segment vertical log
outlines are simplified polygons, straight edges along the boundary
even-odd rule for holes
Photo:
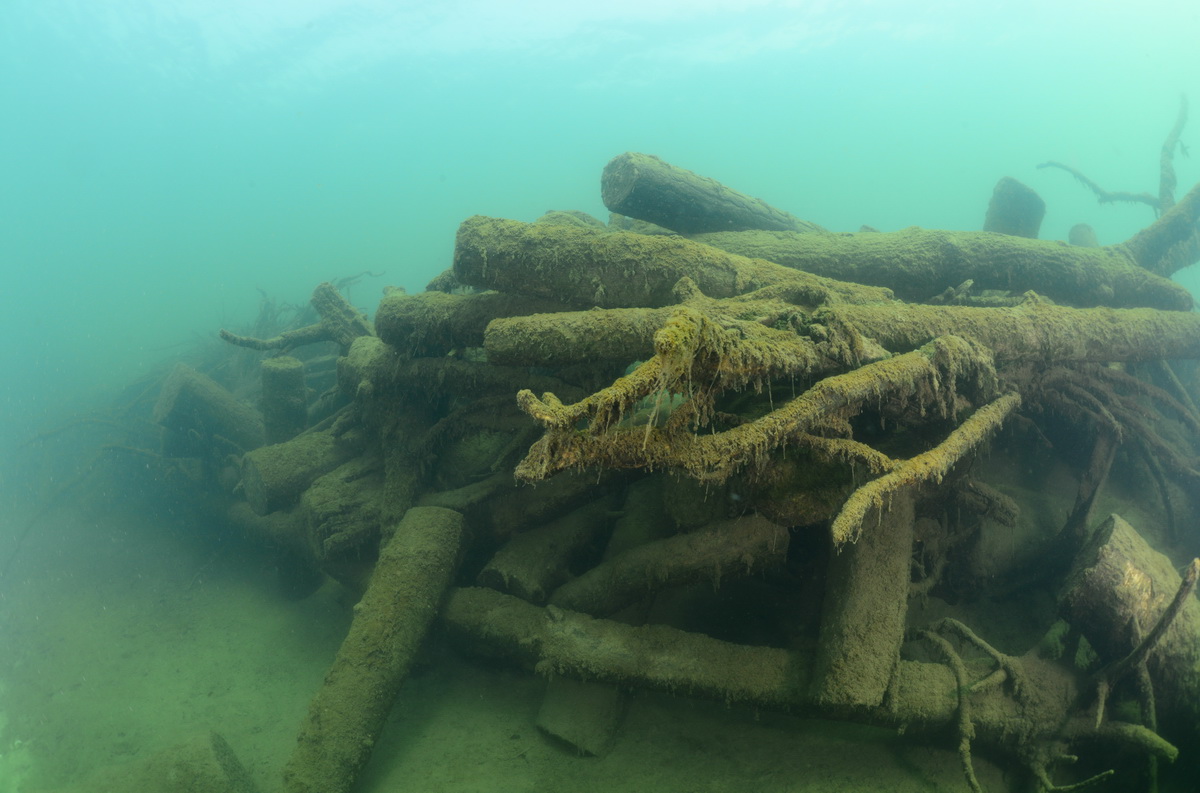
[[[303,362],[291,356],[281,356],[263,360],[260,366],[262,387],[261,404],[267,444],[275,444],[290,440],[307,427],[307,396],[305,380],[305,370]]]
[[[847,544],[832,558],[824,601],[812,694],[819,706],[834,708],[876,707],[881,704],[897,665],[905,626],[914,518],[913,495],[901,490],[878,513],[878,526],[874,515],[868,514],[866,523],[869,527],[856,542]]]

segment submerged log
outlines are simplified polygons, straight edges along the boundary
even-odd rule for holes
[[[264,438],[263,422],[257,411],[241,403],[226,389],[207,376],[184,364],[177,364],[164,383],[153,413],[154,421],[164,428],[163,455],[169,457],[207,457],[218,451],[225,453],[247,451],[262,445]],[[222,448],[222,440],[226,447],[232,443],[233,448]]]
[[[830,302],[877,302],[891,298],[888,290],[833,280],[783,267],[773,263],[732,254],[678,237],[662,237],[549,224],[530,224],[475,215],[462,223],[456,239],[454,273],[462,282],[483,288],[561,301],[582,308],[657,307],[679,302],[673,289],[684,276],[691,279],[709,297],[730,297],[768,286],[790,289],[796,301],[815,305]]]
[[[1035,191],[1018,181],[1009,177],[1004,177],[996,184],[988,207],[983,230],[1037,240],[1041,223],[1045,214],[1045,203]]]
[[[262,384],[262,396],[261,400],[267,443],[272,444],[284,442],[299,434],[307,425],[307,395],[305,379],[305,367],[303,362],[291,356],[281,356],[264,360],[260,365]]]
[[[329,431],[315,431],[300,435],[286,442],[262,447],[246,454],[242,461],[241,479],[245,497],[256,513],[262,515],[292,506],[315,479],[337,467],[345,458],[345,452],[339,448],[337,438]]]
[[[1153,549],[1127,521],[1114,514],[1097,531],[1078,558],[1060,596],[1066,618],[1085,635],[1106,662],[1116,661],[1133,651],[1145,633],[1149,633],[1180,587],[1181,577],[1169,558]],[[1158,706],[1168,725],[1192,741],[1200,739],[1200,600],[1190,595],[1147,660]]]
[[[733,231],[749,229],[784,230],[804,232],[823,232],[820,226],[797,218],[762,201],[731,189],[714,180],[672,165],[652,155],[627,152],[616,157],[606,165],[602,175],[602,200],[610,211],[652,223],[683,234],[691,234],[709,231]]]
[[[357,604],[350,630],[312,703],[300,731],[297,746],[284,769],[284,793],[347,793],[365,766],[453,574],[463,529],[461,514],[435,507],[416,507],[408,511],[381,552],[370,583],[361,601]]]
[[[1185,311],[1192,307],[1192,297],[1184,287],[1169,280],[1168,273],[1157,273],[1147,268],[1128,246],[1078,247],[1059,242],[981,232],[947,231],[913,227],[894,232],[821,235],[756,231],[697,235],[695,240],[741,256],[761,258],[791,268],[835,279],[890,288],[901,300],[923,302],[971,279],[975,290],[1004,290],[1019,294],[1030,290],[1064,304],[1079,307],[1106,306],[1121,308],[1144,307]]]

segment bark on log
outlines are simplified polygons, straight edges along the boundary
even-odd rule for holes
[[[512,661],[542,672],[623,685],[634,685],[766,708],[851,718],[880,726],[906,729],[909,733],[942,730],[956,721],[958,688],[954,674],[947,665],[903,660],[897,664],[892,696],[886,706],[828,713],[811,697],[812,661],[808,654],[769,647],[739,645],[660,625],[634,627],[550,606],[541,608],[490,589],[452,589],[441,618],[450,636],[476,652]],[[1017,660],[1024,673],[1027,690],[1017,698],[994,686],[970,692],[974,725],[978,742],[1025,759],[1063,740],[1076,745],[1099,744],[1111,751],[1114,745],[1173,760],[1178,750],[1149,730],[1115,721],[1096,731],[1084,720],[1067,715],[1077,696],[1073,675],[1056,665],[1029,654]]]
[[[262,515],[292,506],[316,478],[334,469],[346,458],[332,432],[306,432],[285,443],[262,447],[246,454],[242,461],[242,486],[247,501],[257,514]]]
[[[748,516],[727,521],[701,530],[648,543],[616,555],[558,589],[551,598],[552,605],[598,616],[611,615],[663,588],[709,581],[716,588],[722,580],[754,575],[772,567],[781,567],[786,556],[789,538],[785,529],[759,516]]]
[[[481,584],[540,605],[570,577],[570,566],[582,552],[595,544],[598,537],[612,522],[613,498],[603,497],[546,524],[515,535],[500,549],[480,572],[477,581]]]
[[[891,499],[889,507],[878,509],[878,523],[853,545],[832,550],[821,620],[820,641],[815,659],[812,694],[814,702],[828,709],[875,708],[882,704],[899,662],[904,635],[913,541],[914,499],[911,492],[902,492]]]
[[[368,589],[356,607],[350,630],[309,710],[298,737],[298,744],[284,771],[284,793],[347,793],[364,768],[452,576],[463,529],[462,516],[452,511],[434,507],[416,507],[408,511],[380,555]]]
[[[177,364],[163,385],[153,413],[153,420],[164,428],[163,455],[169,457],[207,457],[213,454],[223,439],[243,451],[261,446],[265,437],[262,420],[256,411],[240,402],[226,389],[207,376],[184,364]]]
[[[714,180],[672,165],[652,155],[627,152],[612,159],[604,169],[601,182],[602,201],[610,211],[656,224],[683,234],[690,234],[708,231],[734,231],[750,229],[785,230],[803,232],[824,232],[821,227],[795,217],[764,202],[731,189]]]
[[[499,291],[561,301],[583,308],[656,307],[678,303],[674,288],[684,276],[692,279],[708,297],[731,297],[770,285],[793,290],[795,301],[814,305],[830,302],[876,302],[890,299],[890,290],[835,281],[760,260],[750,259],[677,237],[653,237],[625,232],[611,232],[551,224],[536,224],[477,216],[465,220],[458,230],[453,271],[463,283]]]
[[[267,444],[277,444],[288,440],[302,432],[307,425],[307,395],[304,363],[290,355],[264,359],[260,365],[262,384],[261,400]]]
[[[1045,214],[1045,203],[1035,191],[1018,181],[1009,177],[1004,177],[995,186],[988,208],[983,227],[984,231],[993,232],[1037,240],[1042,220]]]
[[[744,257],[754,257],[825,277],[889,288],[902,300],[921,303],[971,279],[976,290],[1033,291],[1066,305],[1081,307],[1106,306],[1122,308],[1145,307],[1186,311],[1192,307],[1192,297],[1184,287],[1169,280],[1167,275],[1146,269],[1128,247],[1120,245],[1091,248],[1072,246],[1059,242],[980,232],[956,232],[913,227],[888,233],[822,235],[753,231],[698,235],[694,240]]]
[[[541,300],[494,292],[464,295],[432,291],[413,295],[394,293],[383,297],[376,314],[375,323],[379,337],[405,355],[417,357],[444,355],[454,349],[482,346],[483,334],[488,323],[494,318],[560,311],[567,307],[557,301]]]
[[[1130,653],[1141,639],[1133,631],[1149,632],[1179,588],[1181,578],[1169,558],[1151,548],[1135,529],[1118,515],[1112,515],[1095,533],[1079,557],[1060,596],[1066,618],[1083,633],[1106,661],[1113,662]],[[1200,601],[1192,594],[1147,661],[1155,688],[1155,698],[1164,721],[1193,741],[1200,739]]]

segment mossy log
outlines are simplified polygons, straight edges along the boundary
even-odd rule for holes
[[[1074,309],[1031,301],[1012,308],[987,308],[893,304],[884,308],[841,306],[816,312],[812,320],[819,324],[838,322],[870,337],[892,353],[914,349],[941,335],[951,334],[969,338],[989,348],[997,361],[1041,363],[1092,362],[1097,363],[1200,358],[1200,315],[1186,312],[1172,312],[1149,309]]]
[[[1031,300],[1015,307],[985,308],[892,303],[876,306],[839,306],[820,309],[803,319],[797,308],[779,300],[755,300],[753,294],[735,300],[687,302],[717,325],[737,330],[748,342],[787,356],[808,362],[814,372],[846,365],[843,356],[824,352],[831,328],[860,338],[845,338],[850,346],[876,343],[890,352],[908,352],[943,334],[970,338],[990,348],[998,362],[1128,362],[1200,357],[1200,316],[1192,313],[1159,311],[1151,309],[1074,309]],[[616,309],[569,312],[497,319],[488,326],[483,343],[490,360],[511,365],[558,366],[585,360],[609,359],[625,361],[644,360],[655,353],[655,335],[680,311],[678,307],[651,309]],[[797,331],[776,330],[768,324],[777,318],[789,319]]]
[[[307,393],[305,379],[305,364],[292,356],[280,356],[263,360],[260,365],[262,388],[261,402],[267,443],[272,444],[284,442],[299,434],[307,425]]]
[[[797,218],[762,201],[731,189],[714,180],[672,165],[652,155],[627,152],[612,159],[604,169],[601,181],[602,200],[610,211],[649,222],[683,234],[690,234],[708,231],[733,231],[751,229],[786,230],[804,232],[823,232],[820,226]]]
[[[618,553],[557,590],[550,601],[553,605],[598,616],[609,616],[664,588],[706,582],[718,588],[723,580],[732,580],[761,573],[773,567],[781,567],[786,556],[789,538],[786,529],[756,515],[732,519],[703,529],[655,541]]]
[[[1123,308],[1144,307],[1185,311],[1192,307],[1192,297],[1185,288],[1148,268],[1132,254],[1130,244],[1090,248],[988,232],[943,231],[913,227],[894,232],[821,235],[760,231],[705,234],[693,239],[733,254],[767,260],[791,268],[839,280],[886,287],[899,298],[911,302],[924,302],[971,279],[975,290],[1002,290],[1019,294],[1031,290],[1063,304],[1078,307],[1105,306]]]
[[[345,793],[351,789],[368,760],[452,576],[463,531],[463,519],[457,512],[434,507],[417,507],[408,511],[381,552],[366,593],[356,607],[350,630],[313,701],[300,730],[296,747],[284,770],[284,793]]]
[[[690,278],[709,297],[730,297],[772,285],[791,289],[794,301],[812,306],[830,302],[877,302],[891,298],[887,289],[841,282],[791,269],[769,262],[739,256],[678,237],[658,237],[542,223],[529,223],[477,216],[464,220],[457,234],[453,272],[463,283],[502,292],[556,300],[581,308],[658,307],[676,303],[675,286],[684,277]]]
[[[1179,589],[1182,577],[1168,558],[1152,548],[1127,521],[1113,514],[1094,534],[1078,557],[1059,597],[1066,618],[1083,633],[1107,663],[1120,659],[1133,651],[1145,633],[1150,632]],[[1192,741],[1200,740],[1200,600],[1190,595],[1147,660],[1155,688],[1154,698],[1165,721]]]
[[[181,363],[176,365],[164,382],[153,412],[153,420],[164,428],[162,454],[168,457],[207,457],[217,453],[221,455],[254,449],[264,442],[263,422],[257,411],[237,400],[227,389],[191,367]]]
[[[463,295],[431,291],[413,295],[397,292],[385,296],[377,309],[375,321],[378,336],[406,356],[440,356],[457,349],[482,346],[484,329],[493,318],[561,311],[567,307],[557,301],[536,299],[494,292]]]
[[[475,652],[512,661],[548,675],[561,675],[626,686],[639,686],[765,708],[854,719],[884,727],[901,728],[911,733],[940,731],[956,723],[959,688],[954,674],[947,665],[906,660],[897,661],[891,688],[893,694],[881,707],[857,708],[848,713],[842,707],[824,708],[812,696],[813,658],[804,652],[732,643],[662,625],[631,626],[551,606],[542,608],[484,588],[452,589],[441,617],[449,635]],[[1021,696],[1013,696],[1001,686],[979,686],[971,688],[973,722],[978,743],[1027,761],[1065,743],[1077,752],[1090,747],[1110,751],[1117,748],[1174,760],[1178,750],[1145,727],[1112,721],[1097,729],[1088,720],[1070,715],[1078,693],[1073,674],[1059,666],[1028,654],[1012,661],[1025,682]]]
[[[324,568],[351,560],[357,563],[372,557],[380,536],[379,496],[382,485],[382,462],[367,456],[355,456],[331,471],[316,478],[305,490],[300,500],[300,507],[305,515],[310,554]]]
[[[984,231],[993,232],[1037,240],[1042,220],[1045,214],[1045,203],[1035,191],[1011,177],[1003,177],[995,186],[988,207],[984,224]]]
[[[586,551],[594,547],[599,537],[610,525],[613,519],[614,499],[605,496],[538,527],[513,535],[482,569],[477,578],[478,583],[538,604],[544,603],[554,591],[570,578],[570,567]]]
[[[315,431],[300,435],[284,443],[261,447],[248,453],[243,457],[241,475],[243,491],[247,501],[257,514],[262,515],[292,506],[315,479],[337,467],[346,457],[346,452],[339,446],[337,438],[330,431]]]
[[[870,532],[853,545],[832,551],[822,609],[820,637],[813,670],[813,701],[826,708],[873,708],[881,705],[895,673],[904,636],[912,552],[915,497],[912,492],[904,492],[891,499],[888,508],[879,507]]]

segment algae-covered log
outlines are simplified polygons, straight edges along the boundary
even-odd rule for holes
[[[434,507],[416,507],[408,511],[381,553],[365,595],[356,607],[350,630],[312,703],[297,740],[297,746],[284,771],[284,793],[346,793],[365,766],[453,573],[463,529],[462,516],[450,510]]]
[[[534,667],[546,675],[563,675],[627,686],[634,685],[768,708],[852,718],[876,725],[901,728],[911,733],[935,731],[955,723],[959,685],[946,665],[905,660],[896,662],[891,695],[883,706],[847,710],[839,705],[825,709],[812,697],[813,659],[805,652],[732,643],[661,625],[631,626],[551,606],[540,608],[514,597],[481,588],[452,589],[441,618],[450,636],[475,651]],[[1113,721],[1098,730],[1068,713],[1077,696],[1073,675],[1056,665],[1029,655],[1014,660],[1029,689],[1017,698],[997,685],[963,693],[974,699],[973,720],[979,743],[1028,759],[1065,742],[1079,748],[1120,749],[1173,760],[1178,750],[1146,728]]]
[[[1045,213],[1045,203],[1035,191],[1011,177],[1004,177],[995,185],[985,218],[984,230],[1015,236],[1037,239],[1041,223]]]
[[[759,516],[746,516],[719,523],[701,530],[648,543],[616,555],[560,588],[551,599],[553,605],[600,616],[611,615],[664,587],[706,582],[718,587],[720,582],[759,573],[773,566],[781,566],[787,554],[788,535],[785,529]]]
[[[1085,635],[1106,661],[1113,662],[1129,653],[1153,627],[1180,587],[1181,577],[1167,557],[1152,548],[1128,522],[1114,514],[1096,531],[1078,558],[1060,596],[1066,618]],[[1155,699],[1166,720],[1193,740],[1200,737],[1200,601],[1193,595],[1188,598],[1147,660],[1155,688]]]
[[[814,667],[812,696],[815,702],[829,708],[859,708],[880,706],[896,672],[904,636],[912,552],[915,498],[912,493],[902,493],[892,500],[887,509],[879,508],[873,531],[852,546],[833,552],[827,575],[828,581],[823,602],[819,642]]]
[[[215,448],[223,453],[254,449],[264,442],[264,430],[262,420],[258,412],[240,402],[226,389],[207,376],[180,362],[163,383],[153,414],[154,421],[163,427],[163,454],[167,456],[188,457],[202,457],[213,453]],[[221,448],[220,440],[234,447]]]
[[[538,399],[525,390],[518,397],[524,409],[553,429],[534,445],[516,470],[519,477],[533,482],[565,468],[595,465],[620,468],[673,468],[705,481],[723,481],[741,467],[765,459],[765,455],[828,420],[855,414],[862,404],[886,398],[900,401],[915,399],[930,411],[948,415],[954,402],[959,377],[969,382],[989,379],[991,359],[978,348],[956,337],[943,337],[916,351],[863,366],[853,372],[823,379],[807,391],[764,416],[720,432],[697,434],[670,427],[611,428],[600,434],[586,434],[567,429],[576,418],[575,408]],[[595,411],[608,411],[607,405],[596,405]]]
[[[414,356],[439,356],[455,349],[482,346],[483,331],[493,318],[559,311],[565,308],[561,303],[493,292],[464,295],[431,291],[413,295],[397,292],[384,296],[376,313],[375,324],[379,338],[403,353]]]
[[[813,306],[828,302],[876,302],[889,299],[889,290],[837,281],[794,270],[765,261],[738,256],[679,237],[655,237],[626,232],[613,232],[548,223],[524,223],[475,215],[462,223],[456,239],[454,273],[462,282],[472,286],[566,302],[578,307],[660,307],[678,302],[673,289],[682,277],[690,278],[709,297],[730,297],[772,285],[786,285],[807,294],[807,300],[795,299]]]
[[[260,368],[262,383],[261,403],[267,443],[272,444],[287,441],[304,430],[307,425],[307,395],[304,362],[290,356],[280,356],[262,361]]]
[[[805,232],[821,232],[821,227],[795,217],[764,202],[731,189],[714,180],[672,165],[652,155],[627,152],[612,159],[604,169],[601,181],[602,200],[610,211],[656,224],[683,234],[690,234],[708,231],[734,231],[748,229],[787,230]]]
[[[244,493],[248,502],[257,514],[261,515],[292,506],[315,479],[338,466],[346,458],[346,452],[338,446],[337,439],[329,431],[315,431],[300,435],[284,443],[261,447],[248,453],[243,457],[241,474]]]
[[[934,337],[951,334],[970,338],[989,348],[997,361],[1058,362],[1104,362],[1200,358],[1200,314],[1147,309],[1073,309],[1031,301],[1013,308],[985,308],[896,304],[879,309],[847,306],[815,313],[814,320],[819,323],[839,321],[876,340],[888,350],[903,351],[916,348]]]
[[[1193,301],[1186,289],[1143,265],[1128,244],[1087,249],[1062,243],[986,232],[943,231],[913,227],[894,232],[821,235],[761,231],[716,233],[696,236],[695,240],[741,256],[758,258],[826,277],[889,288],[902,300],[924,302],[971,279],[976,290],[993,289],[1021,293],[1031,290],[1063,304],[1077,306],[1146,307],[1188,311]]]

